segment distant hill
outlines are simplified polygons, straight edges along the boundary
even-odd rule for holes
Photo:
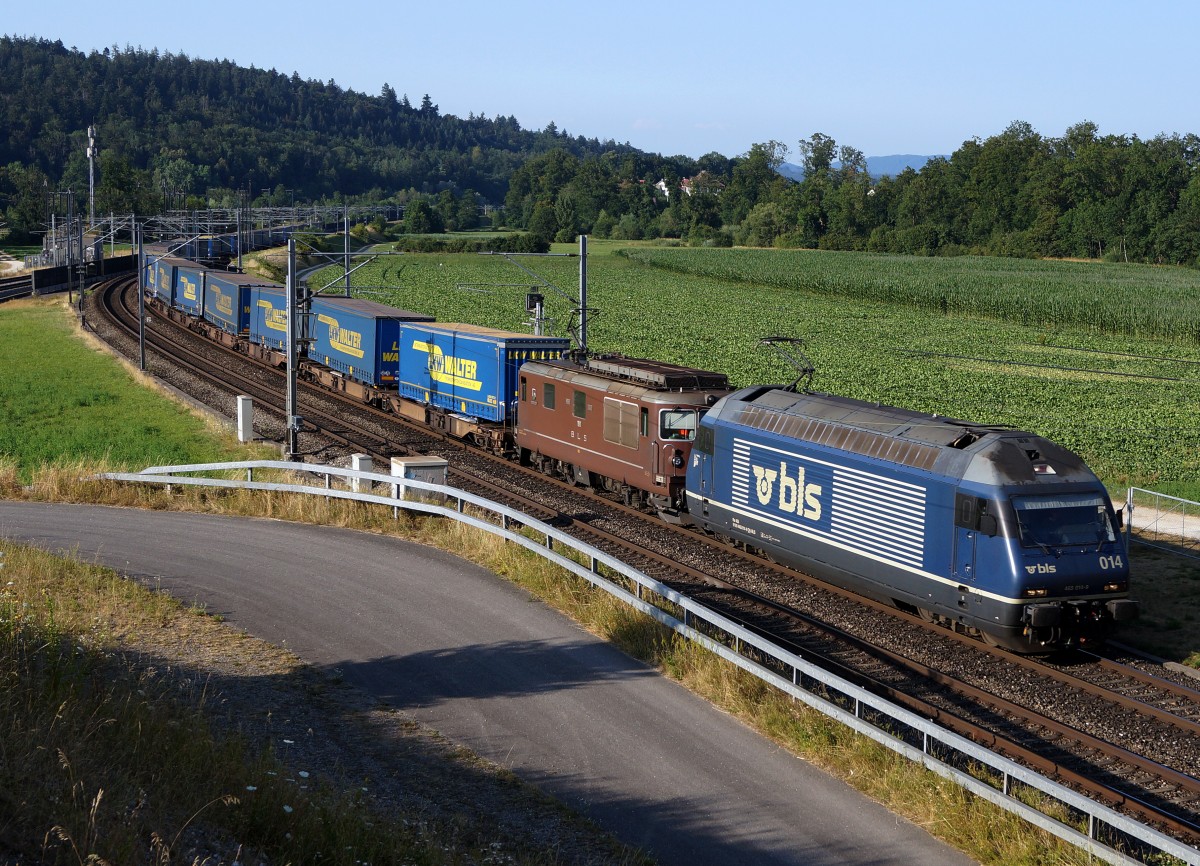
[[[872,157],[867,158],[868,171],[871,176],[877,178],[884,176],[895,176],[901,174],[907,167],[919,171],[930,159],[945,155],[935,155],[931,156],[903,154]],[[804,174],[802,166],[790,163],[784,163],[778,168],[779,173],[793,180],[799,181],[803,179]]]
[[[161,193],[197,197],[192,207],[203,206],[216,190],[243,190],[255,198],[264,186],[278,188],[277,200],[308,199],[360,196],[378,200],[401,189],[435,193],[445,189],[471,189],[493,204],[503,200],[511,173],[534,155],[561,148],[581,159],[608,153],[639,158],[645,154],[629,145],[572,135],[550,123],[544,130],[524,130],[513,116],[443,116],[427,94],[415,105],[386,83],[379,95],[362,94],[338,85],[232,63],[126,47],[84,53],[54,40],[0,36],[0,166],[18,163],[42,171],[57,188],[86,188],[86,129],[95,125],[102,164],[100,174],[130,190],[141,182],[129,172],[151,173],[142,186]],[[114,207],[117,211],[157,209],[161,202],[145,200]],[[691,162],[674,168],[678,174],[690,174]]]

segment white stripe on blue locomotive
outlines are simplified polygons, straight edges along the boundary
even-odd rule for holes
[[[734,437],[732,452],[732,505],[769,521],[833,541],[842,546],[893,564],[922,569],[925,555],[926,488],[915,484],[809,457]]]

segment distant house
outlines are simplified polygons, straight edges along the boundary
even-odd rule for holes
[[[686,195],[690,197],[693,193],[694,184],[692,178],[681,178],[678,188]],[[671,191],[665,179],[661,179],[653,186],[669,199]],[[708,173],[706,171],[699,174],[698,178],[705,177]]]

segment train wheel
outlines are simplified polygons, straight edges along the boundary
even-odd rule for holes
[[[936,615],[931,611],[924,608],[917,607],[918,614],[923,621],[931,623],[936,621]]]

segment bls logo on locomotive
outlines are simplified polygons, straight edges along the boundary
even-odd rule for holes
[[[779,481],[779,489],[777,505],[778,509],[811,520],[819,520],[822,512],[821,502],[822,486],[814,483],[805,483],[805,467],[797,467],[795,477],[790,477],[787,464],[781,461],[778,471],[757,465],[751,467],[755,476],[757,497],[761,505],[768,505],[774,497],[775,481]]]

